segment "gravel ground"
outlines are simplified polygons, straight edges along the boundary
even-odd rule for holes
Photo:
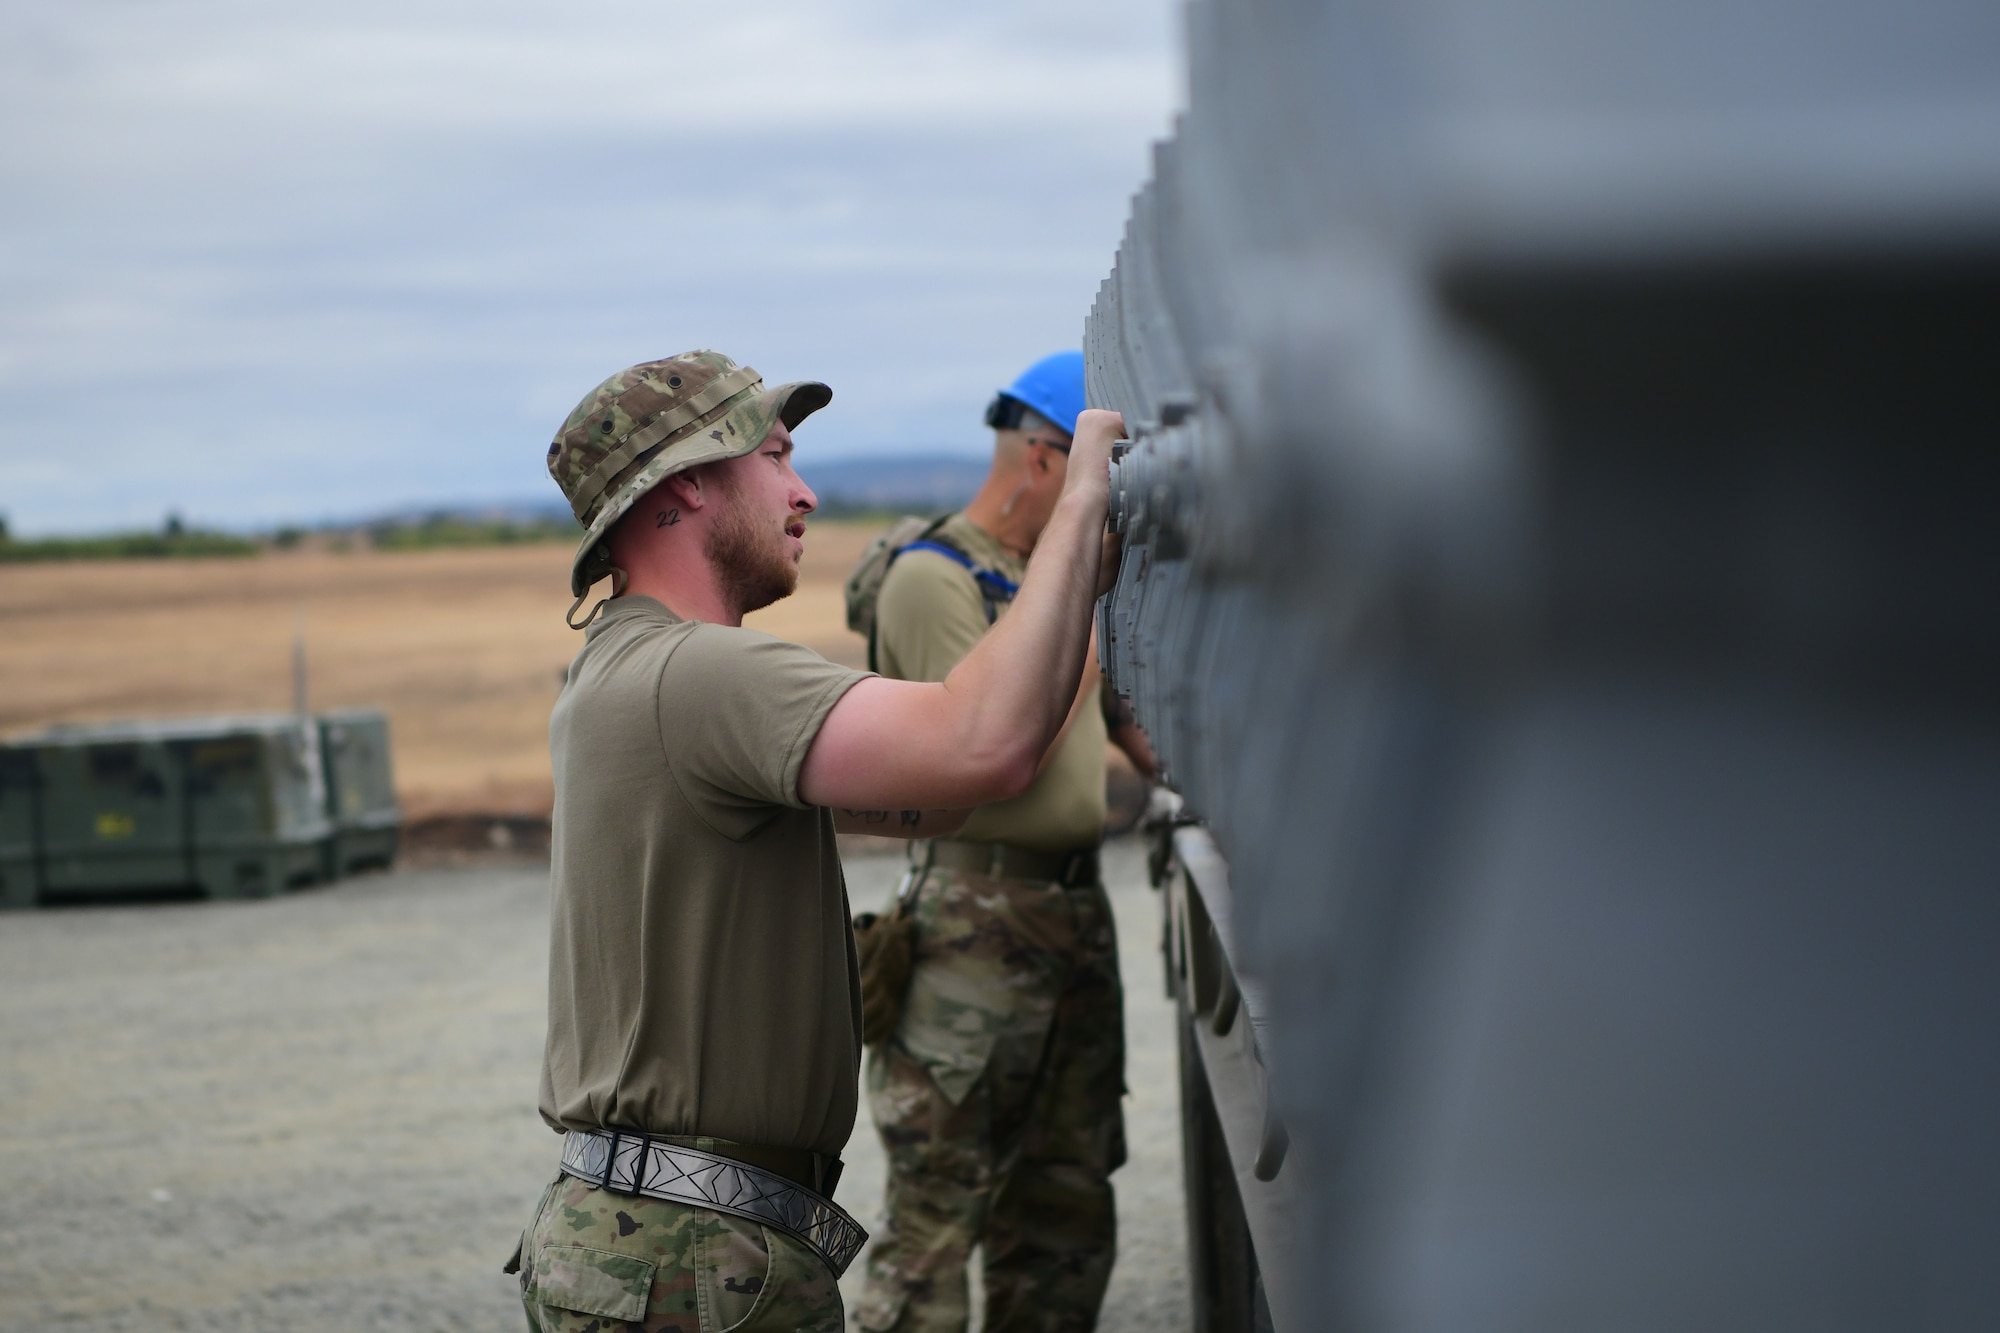
[[[533,1110],[544,1008],[546,871],[521,865],[398,872],[268,901],[80,908],[0,915],[0,1330],[519,1330],[517,1289],[498,1269],[553,1167],[556,1143]],[[1118,843],[1106,856],[1127,982],[1130,1163],[1117,1177],[1122,1249],[1100,1328],[1164,1330],[1188,1326],[1171,1006],[1160,996],[1157,910],[1136,844]],[[882,1157],[865,1113],[851,1143],[839,1200],[867,1225],[880,1208]],[[901,872],[898,860],[871,855],[848,862],[856,908],[880,904]]]

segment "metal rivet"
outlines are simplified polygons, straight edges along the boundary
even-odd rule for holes
[[[600,425],[601,432],[608,433],[614,428],[614,420],[611,418],[606,418]]]
[[[668,381],[670,388],[680,388],[683,382],[681,376],[670,376]]]

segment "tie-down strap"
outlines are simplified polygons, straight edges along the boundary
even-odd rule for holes
[[[631,1132],[572,1130],[566,1135],[561,1162],[562,1172],[609,1191],[689,1204],[781,1228],[814,1249],[837,1277],[844,1273],[867,1240],[867,1233],[834,1202],[794,1181],[728,1157]]]

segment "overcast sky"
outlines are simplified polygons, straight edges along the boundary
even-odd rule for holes
[[[547,440],[583,392],[621,365],[702,345],[726,350],[775,380],[825,378],[837,397],[801,434],[800,448],[827,456],[982,447],[979,413],[993,388],[1043,352],[1075,344],[1149,156],[1180,99],[1171,1],[739,0],[703,8],[621,0],[353,0],[314,6],[259,0],[15,0],[0,8],[0,504],[18,535],[154,524],[171,508],[200,523],[242,528],[418,504],[558,499],[542,465]]]

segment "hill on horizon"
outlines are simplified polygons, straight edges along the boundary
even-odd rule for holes
[[[986,475],[990,461],[983,456],[956,454],[921,454],[841,458],[819,461],[808,458],[794,460],[798,473],[817,494],[823,511],[832,517],[841,513],[906,511],[911,512],[939,512],[959,508],[971,499]]]
[[[985,476],[990,462],[983,456],[931,453],[858,456],[822,460],[794,457],[798,473],[817,494],[825,515],[893,512],[938,512],[959,508],[972,498]],[[473,522],[570,523],[569,508],[558,496],[544,501],[413,505],[382,512],[353,526],[398,527],[447,519]]]
[[[378,544],[404,545],[429,533],[441,544],[482,544],[486,541],[572,539],[574,522],[566,503],[553,493],[548,498],[401,504],[366,514],[252,524],[187,524],[171,510],[159,528],[55,533],[26,538],[10,533],[4,512],[0,513],[0,555],[8,560],[173,554],[250,553],[253,542],[271,541],[287,547],[306,534],[368,533]],[[798,472],[819,497],[822,515],[829,518],[895,513],[938,513],[962,507],[975,494],[989,466],[985,456],[928,452],[798,460]],[[459,533],[460,529],[494,529],[496,533]]]
[[[828,459],[794,458],[797,471],[820,499],[820,511],[825,517],[901,512],[932,513],[958,509],[972,498],[985,476],[990,462],[983,456],[937,453],[879,455]],[[568,522],[569,508],[558,498],[542,503],[421,508],[414,507],[381,516],[375,521],[382,524],[415,523],[443,516],[474,521]]]

